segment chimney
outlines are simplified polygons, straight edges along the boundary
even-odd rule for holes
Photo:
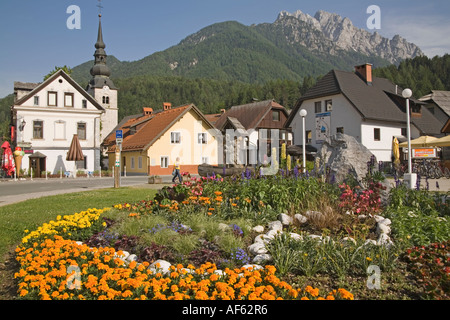
[[[172,103],[164,102],[163,105],[163,109],[164,111],[169,110],[170,110],[172,105],[170,104]]]
[[[355,66],[356,75],[357,73],[367,84],[368,85],[372,85],[372,64],[367,63],[359,66]]]
[[[143,114],[146,115],[152,115],[153,111],[153,109],[148,107],[144,107],[143,110]]]

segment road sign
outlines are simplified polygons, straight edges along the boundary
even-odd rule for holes
[[[116,130],[116,143],[122,143],[123,139],[123,131],[121,130]]]

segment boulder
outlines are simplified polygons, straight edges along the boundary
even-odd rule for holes
[[[340,133],[337,134],[332,136],[329,141],[324,141],[316,156],[316,165],[315,172],[321,175],[327,176],[327,170],[329,170],[328,178],[338,183],[342,183],[347,178],[350,173],[360,184],[368,171],[367,163],[375,156],[365,146],[360,143],[352,136]]]

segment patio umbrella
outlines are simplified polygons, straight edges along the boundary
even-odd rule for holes
[[[2,169],[8,174],[6,175],[12,176],[14,173],[15,169],[15,165],[12,151],[10,145],[8,141],[5,141],[1,146],[3,150],[2,163]]]
[[[68,161],[75,161],[75,170],[74,177],[76,177],[76,161],[79,161],[84,160],[84,156],[82,150],[77,134],[74,134],[73,137],[66,159]]]
[[[450,135],[437,139],[431,143],[432,146],[441,147],[445,147],[450,146]]]
[[[416,139],[412,140],[411,141],[411,148],[424,147],[432,146],[432,142],[435,140],[437,140],[437,138],[430,136],[422,136]],[[408,147],[408,143],[407,141],[400,144],[399,143],[399,147],[406,148]]]
[[[392,147],[394,158],[394,164],[397,165],[400,163],[400,158],[399,143],[398,139],[395,137],[394,137],[392,145]]]

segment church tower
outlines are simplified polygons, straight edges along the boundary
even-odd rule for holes
[[[97,42],[95,44],[96,50],[94,54],[95,60],[94,65],[90,71],[92,77],[86,89],[89,94],[93,96],[98,103],[105,109],[105,113],[101,116],[100,131],[100,141],[102,142],[117,125],[118,123],[118,90],[110,78],[111,72],[106,63],[107,55],[105,51],[105,44],[103,40],[101,21],[101,14],[99,14],[99,22]]]

